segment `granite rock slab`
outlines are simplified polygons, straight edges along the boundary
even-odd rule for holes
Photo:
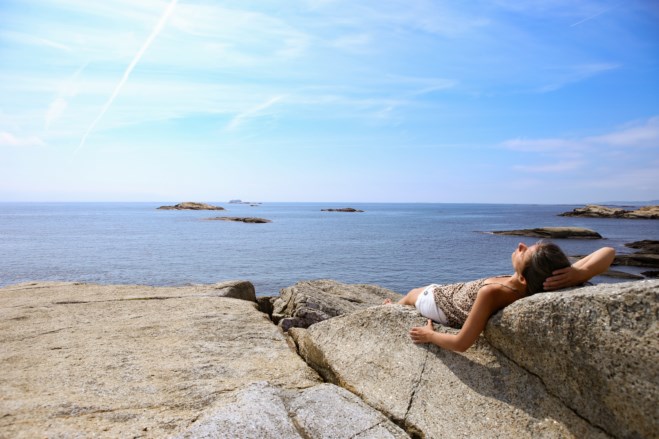
[[[654,280],[592,286],[569,291],[538,294],[513,303],[490,320],[485,333],[490,343],[514,361],[540,378],[552,394],[556,395],[578,414],[616,437],[657,437],[659,431],[659,281]]]
[[[349,390],[402,427],[413,437],[533,438],[537,437],[556,438],[606,438],[607,434],[580,417],[547,390],[541,380],[512,361],[482,338],[466,352],[461,354],[443,350],[431,345],[414,345],[408,337],[409,328],[427,323],[413,308],[397,305],[383,306],[366,309],[318,323],[306,329],[293,328],[289,332],[297,344],[300,355],[327,380]],[[441,331],[454,332],[450,328],[435,327]]]
[[[332,384],[324,384],[300,390],[281,389],[266,382],[253,383],[241,390],[225,395],[187,429],[174,437],[184,439],[216,438],[271,439],[289,438],[314,439],[400,439],[409,437],[403,430],[348,391]]]
[[[166,437],[193,423],[196,418],[226,393],[235,391],[255,382],[266,381],[281,389],[301,389],[318,385],[322,380],[291,349],[283,334],[252,301],[220,296],[250,287],[243,284],[196,285],[185,287],[161,287],[98,285],[67,283],[32,283],[0,288],[0,436],[16,438],[57,437]]]

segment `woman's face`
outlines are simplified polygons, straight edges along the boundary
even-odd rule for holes
[[[525,244],[520,242],[515,250],[512,254],[512,264],[514,269],[517,273],[521,273],[528,264],[530,258],[537,248],[537,245],[528,246]]]

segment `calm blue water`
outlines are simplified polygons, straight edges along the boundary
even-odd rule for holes
[[[510,255],[520,240],[531,243],[535,239],[490,235],[486,231],[549,226],[578,226],[594,229],[604,236],[606,240],[570,240],[556,241],[570,254],[584,254],[604,245],[613,246],[619,252],[631,252],[622,244],[643,239],[659,239],[659,221],[564,218],[556,215],[580,206],[565,205],[405,204],[266,203],[256,207],[219,203],[227,212],[155,210],[164,203],[0,203],[0,286],[35,280],[76,281],[115,284],[183,285],[189,283],[212,283],[233,279],[246,279],[253,282],[259,295],[270,295],[301,280],[329,278],[344,282],[377,284],[403,293],[419,285],[458,281],[511,272]],[[249,224],[202,220],[219,215],[264,217],[273,220],[268,224]],[[351,207],[363,209],[365,213],[332,213],[319,210],[333,207]]]

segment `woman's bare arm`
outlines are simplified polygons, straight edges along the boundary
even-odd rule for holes
[[[587,281],[593,277],[604,272],[609,268],[615,257],[615,250],[610,247],[604,247],[586,256],[568,267],[554,271],[552,276],[546,279],[543,285],[545,290],[549,291],[579,285]]]
[[[414,343],[431,343],[443,348],[459,352],[463,352],[473,345],[473,344],[484,329],[491,315],[499,309],[515,300],[508,294],[502,294],[499,288],[495,285],[490,285],[481,288],[478,293],[476,300],[462,328],[458,334],[454,334],[435,332],[433,328],[432,322],[430,318],[425,326],[412,328],[410,331],[410,336]]]

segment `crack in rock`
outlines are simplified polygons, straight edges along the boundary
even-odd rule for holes
[[[411,428],[407,420],[408,416],[414,402],[416,393],[423,378],[430,353],[430,349],[424,347],[425,353],[424,361],[422,367],[412,391],[408,405],[404,416],[402,421],[403,425],[402,426],[405,430],[411,437],[415,437],[418,432],[415,428]]]

